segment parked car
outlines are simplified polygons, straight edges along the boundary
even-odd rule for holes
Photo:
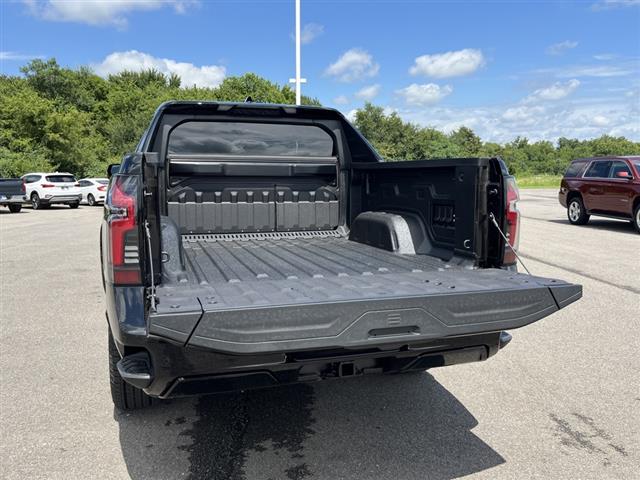
[[[512,339],[505,330],[522,327],[545,317],[581,298],[582,286],[518,273],[515,268],[519,221],[517,184],[500,158],[480,158],[385,162],[336,109],[245,103],[169,102],[159,107],[136,152],[125,156],[119,168],[112,168],[101,233],[101,260],[109,326],[109,365],[112,399],[119,410],[149,406],[153,397],[166,398],[272,386],[330,378],[424,370],[433,367],[486,360]]]
[[[0,206],[4,206],[8,207],[11,213],[17,213],[21,211],[22,205],[26,199],[24,182],[20,179],[0,179]]]
[[[63,172],[54,172],[52,173],[28,173],[22,177],[26,188],[26,196],[34,209],[48,208],[51,204],[65,204],[72,208],[78,208],[82,195],[78,186],[75,178],[72,174]]]
[[[562,206],[567,208],[567,215],[570,223],[577,225],[583,225],[587,223],[591,215],[621,219],[630,220],[640,234],[640,156],[619,156],[576,159],[571,163],[562,180],[559,193],[559,200]]]
[[[77,186],[79,187],[82,194],[82,200],[88,203],[88,205],[93,206],[104,203],[107,188],[109,181],[107,178],[85,178],[78,181]]]

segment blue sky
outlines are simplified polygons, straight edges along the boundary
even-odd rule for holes
[[[561,136],[588,138],[608,133],[640,140],[640,0],[446,2],[416,1],[302,1],[303,44],[303,74],[308,80],[302,92],[350,114],[368,100],[417,123],[449,131],[463,124],[475,129],[484,139],[505,142],[520,134],[532,139],[555,139]],[[253,72],[282,84],[294,74],[293,1],[121,0],[108,2],[68,0],[30,0],[9,2],[0,0],[0,70],[5,74],[18,74],[20,66],[33,57],[53,57],[66,66],[90,65],[101,75],[148,66],[181,74],[183,82],[214,86],[227,76]]]

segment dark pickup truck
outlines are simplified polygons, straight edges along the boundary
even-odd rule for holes
[[[22,205],[26,200],[24,182],[20,179],[0,179],[0,206],[4,206],[8,207],[11,213],[18,213],[22,210]]]
[[[500,158],[474,158],[386,163],[340,113],[332,109],[247,103],[169,102],[159,107],[137,150],[112,169],[101,234],[102,267],[106,294],[112,398],[119,409],[148,406],[153,399],[240,390],[322,379],[378,373],[396,373],[488,359],[512,338],[506,331],[540,320],[582,297],[582,287],[558,280],[516,273],[513,247],[517,247],[519,218],[517,186]]]

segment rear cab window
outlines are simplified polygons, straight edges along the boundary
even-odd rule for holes
[[[329,157],[334,154],[334,142],[332,136],[322,128],[312,125],[236,122],[190,121],[176,126],[169,136],[168,149],[169,154],[184,155],[222,155],[226,156]]]
[[[631,161],[631,162],[635,169],[637,175],[640,175],[640,159],[635,159]]]
[[[579,160],[571,163],[566,171],[564,176],[568,178],[572,178],[579,177],[582,172],[583,172],[585,167],[588,162],[585,160]]]
[[[54,183],[75,183],[76,181],[75,177],[71,175],[48,175],[45,177],[46,181]]]

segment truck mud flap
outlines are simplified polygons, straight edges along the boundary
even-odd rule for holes
[[[150,333],[172,339],[185,345],[238,354],[252,354],[264,352],[335,348],[364,348],[378,345],[418,343],[427,340],[515,329],[542,319],[582,297],[582,287],[557,280],[531,276],[499,270],[478,270],[412,274],[422,294],[400,295],[371,290],[370,298],[314,303],[284,304],[276,294],[273,303],[237,305],[224,300],[224,291],[203,290],[198,296],[200,308],[196,307],[193,297],[184,307],[176,297],[160,300],[158,312],[150,317]],[[278,286],[284,290],[288,287],[281,281]],[[402,281],[407,283],[407,275],[402,275]]]

